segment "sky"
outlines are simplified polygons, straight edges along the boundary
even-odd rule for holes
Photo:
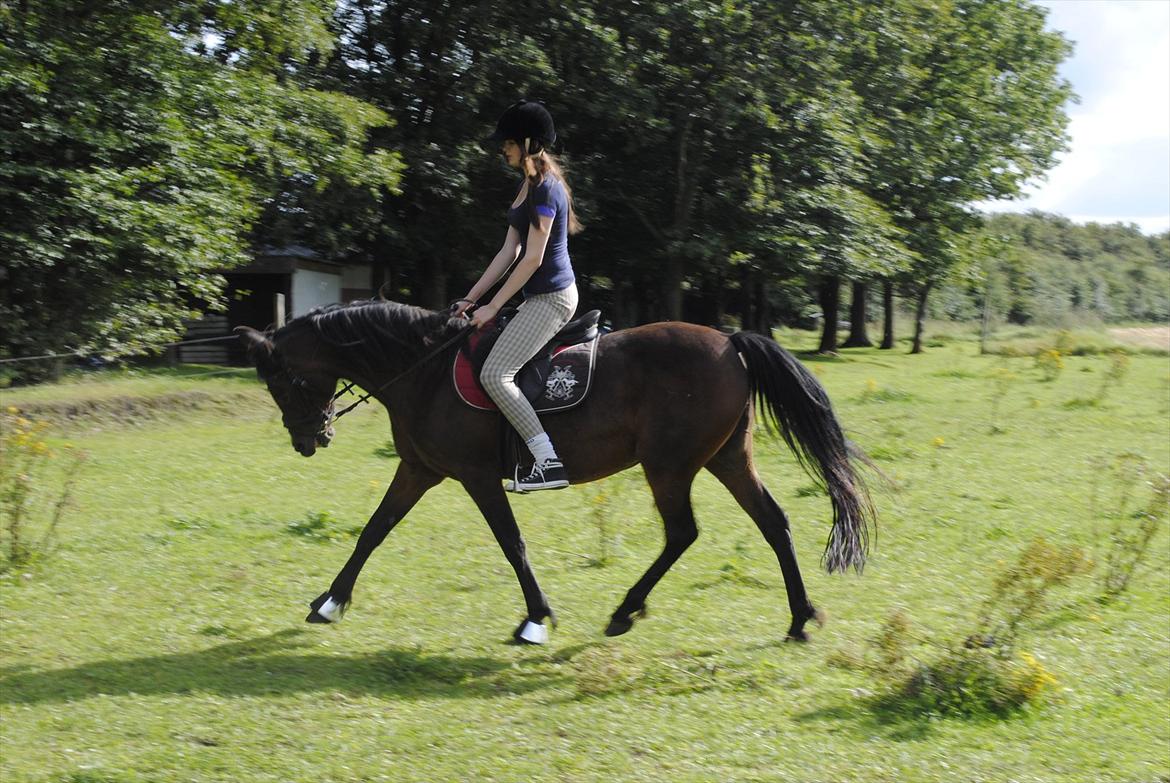
[[[1074,54],[1062,65],[1061,74],[1070,82],[1081,101],[1065,106],[1069,117],[1070,149],[1045,179],[1026,188],[1023,199],[978,204],[985,211],[1026,211],[1032,208],[1064,215],[1076,222],[1135,223],[1147,234],[1170,230],[1170,0],[1038,0],[1038,4],[1049,9],[1047,27],[1063,32],[1074,44]]]

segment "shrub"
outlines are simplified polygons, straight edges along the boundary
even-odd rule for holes
[[[1057,679],[1028,652],[1006,658],[994,649],[961,646],[949,649],[938,660],[917,666],[899,690],[888,695],[885,700],[889,706],[944,716],[971,718],[992,717],[1006,717],[1037,701],[1057,684]]]
[[[891,612],[879,633],[861,654],[840,653],[830,660],[834,665],[865,670],[882,686],[874,705],[881,711],[918,717],[925,715],[968,718],[1006,717],[1041,699],[1057,686],[1056,678],[1030,653],[1017,650],[1020,631],[1044,612],[1050,591],[1092,567],[1081,549],[1071,546],[1055,546],[1038,537],[1022,550],[1016,561],[997,576],[975,633],[960,642],[917,639],[908,617],[901,611]],[[911,654],[922,644],[928,651],[919,659]]]

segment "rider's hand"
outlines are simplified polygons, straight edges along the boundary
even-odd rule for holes
[[[460,317],[465,315],[466,311],[474,306],[474,302],[468,299],[459,299],[451,305],[450,312],[451,317]]]
[[[476,309],[471,319],[472,323],[477,329],[481,329],[497,315],[499,308],[492,304],[487,304],[481,306]]]

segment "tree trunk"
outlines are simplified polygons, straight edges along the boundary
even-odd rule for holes
[[[423,296],[424,302],[424,307],[435,310],[440,310],[446,308],[448,303],[447,290],[447,273],[441,260],[437,258],[433,258],[430,264],[426,264],[426,272],[424,292]]]
[[[871,347],[872,343],[869,339],[867,333],[867,283],[854,281],[852,285],[852,294],[850,312],[850,333],[848,339],[843,343],[843,347]]]
[[[755,319],[756,319],[754,329],[761,334],[770,336],[772,321],[768,292],[767,280],[765,272],[757,269],[754,274],[753,291]]]
[[[928,296],[934,283],[926,283],[918,294],[915,317],[915,329],[912,347],[910,354],[919,354],[923,352],[922,341],[924,330],[924,323],[926,315]]]
[[[987,354],[987,344],[990,336],[991,326],[991,275],[989,272],[985,285],[982,319],[979,350],[980,355]]]
[[[823,320],[822,338],[817,353],[835,353],[837,349],[838,314],[840,293],[840,281],[837,276],[823,278],[820,284],[818,294]]]
[[[755,330],[754,309],[754,286],[750,267],[744,265],[740,267],[739,279],[739,303],[741,328],[745,330]]]
[[[895,343],[894,326],[894,307],[893,282],[889,280],[883,280],[883,308],[884,312],[883,323],[883,337],[880,349],[892,349]]]
[[[663,270],[660,312],[663,320],[678,321],[682,319],[682,271],[681,264],[677,259],[667,258]]]

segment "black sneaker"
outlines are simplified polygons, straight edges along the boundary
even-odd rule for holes
[[[562,463],[557,460],[546,460],[546,461],[534,464],[529,474],[521,479],[520,475],[521,465],[517,466],[515,473],[516,479],[508,482],[505,486],[506,491],[523,493],[531,491],[549,489],[561,489],[570,485]]]

